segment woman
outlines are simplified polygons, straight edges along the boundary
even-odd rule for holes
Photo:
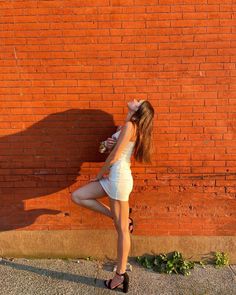
[[[120,133],[116,144],[107,141],[112,149],[103,166],[95,179],[91,179],[89,183],[84,186],[79,188],[72,193],[72,199],[75,203],[99,212],[113,219],[114,224],[118,234],[118,241],[117,248],[118,260],[115,276],[111,279],[104,281],[105,286],[110,289],[114,289],[123,283],[123,292],[128,292],[129,277],[126,271],[127,260],[130,247],[130,241],[129,226],[128,222],[129,218],[129,205],[128,200],[133,187],[133,179],[130,167],[130,158],[133,152],[135,160],[142,163],[151,163],[151,152],[153,151],[152,138],[154,110],[149,101],[145,100],[135,100],[128,102],[128,113],[125,121],[125,125],[115,133]],[[110,207],[96,200],[107,195],[109,198]],[[109,169],[109,177],[102,176]]]

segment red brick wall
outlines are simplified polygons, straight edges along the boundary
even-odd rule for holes
[[[75,205],[71,200],[69,192],[87,183],[99,170],[105,158],[97,152],[99,141],[105,139],[115,130],[115,126],[123,124],[127,111],[126,102],[134,98],[149,99],[156,111],[154,135],[156,150],[152,165],[142,165],[132,160],[132,171],[134,179],[134,188],[130,198],[135,224],[135,235],[236,235],[236,229],[236,127],[236,72],[235,67],[236,57],[235,4],[231,1],[186,1],[103,0],[69,1],[28,1],[1,1],[0,8],[0,57],[1,141],[0,145],[1,165],[1,199],[0,218],[1,230],[14,229],[44,230],[113,228],[111,220],[100,214]],[[108,204],[108,198],[100,199]]]

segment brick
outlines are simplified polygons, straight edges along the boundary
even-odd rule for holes
[[[123,124],[127,112],[126,103],[133,98],[150,100],[155,110],[153,137],[154,151],[152,164],[140,164],[132,158],[132,172],[134,180],[134,187],[130,197],[130,203],[136,223],[136,235],[235,235],[235,200],[236,185],[235,168],[236,164],[235,119],[235,46],[236,42],[233,16],[234,5],[225,1],[201,1],[195,7],[189,0],[181,1],[101,0],[58,1],[39,1],[36,6],[34,1],[2,1],[0,9],[4,19],[0,37],[2,41],[0,64],[1,140],[0,144],[1,166],[0,174],[2,203],[1,226],[27,230],[103,229],[105,219],[89,210],[78,206],[71,201],[70,192],[88,183],[89,179],[95,176],[107,157],[97,154],[97,144],[118,126]],[[64,212],[71,212],[72,216],[54,215],[57,210]],[[111,222],[108,228],[114,228]]]

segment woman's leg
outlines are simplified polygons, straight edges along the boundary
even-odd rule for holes
[[[71,194],[72,202],[73,200],[76,204],[81,205],[90,209],[101,213],[113,219],[113,216],[111,212],[110,207],[96,200],[97,199],[103,197],[107,195],[100,183],[97,181],[95,182],[90,182],[87,184],[79,188],[73,192]]]
[[[128,201],[123,201],[115,200],[109,197],[111,212],[112,212],[115,226],[118,233],[117,254],[117,272],[120,273],[124,273],[126,270],[126,268],[131,241],[130,243],[130,235],[128,227],[128,223],[129,219],[128,220],[129,212],[129,205]],[[111,283],[111,287],[115,286],[123,280],[124,279],[116,274],[115,274],[114,278]]]

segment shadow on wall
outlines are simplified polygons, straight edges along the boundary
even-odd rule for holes
[[[60,201],[60,193],[57,201],[54,199],[50,202],[49,194],[56,193],[68,187],[68,194],[70,199],[69,186],[75,184],[80,171],[81,164],[85,163],[93,163],[105,161],[107,155],[98,153],[99,142],[104,140],[116,131],[113,119],[111,115],[98,110],[72,109],[64,112],[52,114],[23,131],[12,135],[1,137],[0,142],[1,168],[1,183],[0,192],[1,196],[0,219],[0,230],[10,230],[31,225],[40,216],[44,214],[51,215],[62,213],[62,211],[58,210],[40,208],[42,204],[46,207],[58,209],[66,204],[65,200]],[[44,195],[46,200],[41,200]]]

